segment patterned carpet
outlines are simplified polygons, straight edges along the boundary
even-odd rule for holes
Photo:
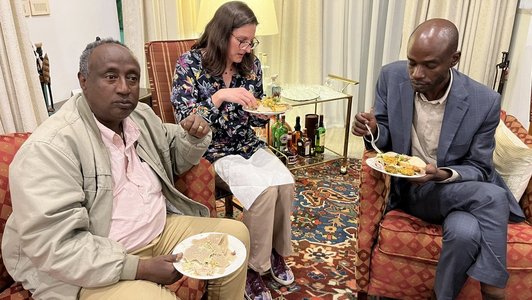
[[[295,273],[296,281],[288,287],[278,285],[269,275],[263,276],[270,289],[275,300],[302,300],[357,299],[354,290],[354,266],[356,239],[358,196],[359,173],[360,161],[353,159],[349,161],[348,173],[344,175],[339,174],[340,161],[333,162],[302,170],[293,171],[296,179],[296,196],[293,215],[293,231],[294,255],[288,258],[287,262]],[[222,213],[224,207],[219,207],[219,212]]]

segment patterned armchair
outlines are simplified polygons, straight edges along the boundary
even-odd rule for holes
[[[187,196],[207,206],[211,212],[211,216],[216,216],[216,210],[214,194],[215,177],[213,168],[207,160],[202,159],[199,164],[195,166],[180,177],[176,179],[176,187]],[[0,240],[3,235],[6,222],[12,211],[11,201],[9,189],[9,183],[8,172],[9,166],[16,152],[29,136],[29,133],[17,133],[13,134],[0,135]],[[26,299],[31,299],[30,293],[23,288],[21,284],[14,281],[7,272],[3,262],[0,249],[0,300],[6,300],[15,299],[19,300]],[[205,282],[200,280],[192,279],[185,276],[168,288],[175,292],[179,299],[200,300],[205,292]]]
[[[182,54],[191,49],[196,41],[195,39],[187,39],[183,40],[150,41],[145,44],[145,50],[151,95],[151,105],[153,110],[164,122],[171,123],[176,123],[173,107],[170,99],[172,88],[174,71],[177,60]],[[227,184],[217,176],[215,183],[215,199],[223,199],[225,206],[225,213],[226,217],[233,217],[233,207],[237,207],[242,212],[242,206],[236,201],[234,201],[233,196]]]
[[[399,210],[393,210],[385,214],[385,203],[390,187],[390,177],[374,170],[365,163],[366,158],[376,156],[373,151],[365,151],[362,164],[360,194],[360,215],[358,231],[358,243],[356,267],[356,288],[359,300],[366,299],[368,295],[383,296],[401,299],[429,299],[434,283],[436,266],[441,248],[441,226],[430,224]],[[527,219],[526,223],[508,224],[508,245],[507,266],[510,277],[507,286],[507,299],[532,299],[532,180],[531,180],[520,202]],[[506,114],[503,119],[508,127],[531,148],[532,146],[532,136],[528,135],[526,130],[516,118]],[[469,278],[457,299],[481,299],[479,282]]]

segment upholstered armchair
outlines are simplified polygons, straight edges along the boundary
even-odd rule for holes
[[[207,160],[203,159],[199,163],[184,174],[176,178],[176,188],[190,198],[195,200],[207,206],[211,211],[211,216],[216,216],[216,208],[214,194],[215,177],[212,165]],[[11,162],[17,151],[24,142],[29,137],[30,133],[17,133],[13,134],[0,135],[0,239],[3,235],[6,222],[12,211],[12,207],[11,203],[17,199],[10,199],[8,171]],[[0,249],[0,300],[15,299],[31,299],[31,294],[23,288],[21,284],[14,281],[7,272],[3,262]],[[197,300],[201,299],[205,291],[205,281],[192,279],[185,276],[172,285],[168,286],[170,290],[174,291],[179,299],[191,299]]]
[[[365,162],[367,158],[375,156],[374,151],[365,151],[362,163],[360,193],[360,215],[358,231],[358,242],[356,268],[356,289],[358,293],[358,299],[366,299],[368,295],[383,296],[401,299],[429,299],[434,284],[436,267],[441,249],[441,226],[427,223],[400,210],[392,210],[385,214],[386,200],[390,186],[390,177],[372,169]],[[527,218],[526,222],[508,225],[508,235],[507,266],[510,276],[506,291],[508,299],[532,299],[532,179],[519,202]],[[501,116],[507,126],[530,148],[532,148],[532,136],[528,135],[526,129],[512,115]],[[460,299],[481,299],[479,282],[469,278],[458,297]]]
[[[151,93],[151,104],[154,111],[164,122],[171,123],[176,123],[173,107],[170,99],[172,88],[174,71],[178,58],[185,52],[191,49],[196,41],[195,39],[186,39],[184,40],[174,40],[150,41],[145,44],[145,51],[149,81]],[[233,206],[242,211],[242,207],[239,202],[234,201],[233,196],[227,184],[217,176],[215,183],[215,199],[224,199],[226,217],[233,217]]]

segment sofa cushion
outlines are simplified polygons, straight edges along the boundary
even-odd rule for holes
[[[20,283],[16,283],[8,287],[0,293],[0,300],[26,300],[33,299],[30,292],[24,289],[22,285]]]
[[[442,228],[438,225],[430,224],[399,210],[393,210],[386,214],[383,221],[380,226],[378,250],[391,256],[401,257],[421,261],[435,265],[437,263],[441,249],[442,237]],[[532,226],[524,222],[508,225],[507,269],[511,270],[528,269],[532,269],[532,252],[528,250],[532,248]]]
[[[17,134],[0,135],[0,241],[3,236],[3,234],[7,220],[12,211],[11,199],[10,198],[8,175],[9,171],[9,165],[12,161],[16,152],[27,138],[29,137],[30,133],[15,133]],[[8,274],[3,262],[1,251],[0,248],[0,291],[3,291],[10,286],[14,282],[10,275]]]
[[[497,128],[495,135],[496,144],[493,156],[493,162],[496,170],[501,176],[512,193],[516,200],[520,200],[527,187],[532,175],[532,147],[528,146],[506,126],[504,122],[501,120]]]

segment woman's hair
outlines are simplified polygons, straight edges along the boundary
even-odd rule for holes
[[[192,48],[195,49],[203,49],[202,58],[203,65],[210,75],[221,76],[226,66],[228,42],[232,35],[232,31],[245,25],[251,24],[258,25],[257,19],[252,10],[244,3],[240,1],[232,1],[226,3],[219,7],[214,16],[206,26],[204,32],[196,43]],[[254,56],[252,50],[250,53],[246,53],[240,63],[236,65],[237,72],[244,76],[248,74],[253,70]]]

